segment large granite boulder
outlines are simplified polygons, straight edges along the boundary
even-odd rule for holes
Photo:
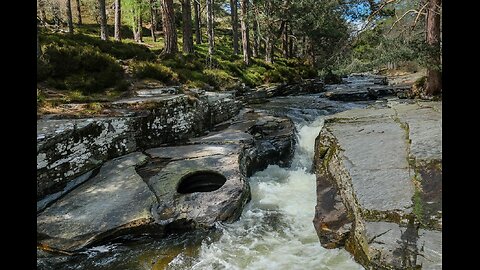
[[[346,111],[329,117],[325,120],[325,125],[316,140],[315,167],[317,178],[317,203],[314,224],[322,245],[328,248],[344,247],[354,255],[355,259],[368,269],[441,269],[442,242],[441,237],[442,222],[441,145],[441,103],[435,102],[399,103],[390,101],[387,106]]]
[[[135,167],[144,164],[147,160],[147,156],[138,152],[134,152],[125,156],[106,162],[101,168],[99,172],[85,183],[76,188],[38,214],[37,223],[38,241],[43,245],[55,249],[71,251],[77,250],[100,241],[122,234],[133,233],[139,226],[148,227],[153,224],[154,219],[150,211],[151,206],[156,200],[154,195],[144,181],[135,171]]]
[[[136,152],[105,162],[98,170],[90,171],[70,182],[64,189],[37,202],[37,229],[39,246],[47,250],[53,250],[61,253],[78,251],[90,246],[102,243],[124,235],[146,234],[162,236],[171,232],[213,227],[219,221],[231,222],[238,218],[250,197],[250,189],[246,176],[265,167],[269,164],[286,164],[293,154],[294,136],[294,125],[288,118],[271,116],[244,109],[239,115],[219,127],[228,127],[187,141],[185,145],[167,146],[148,149],[142,153]]]
[[[48,194],[56,193],[65,188],[69,182],[90,170],[97,168],[105,161],[142,149],[146,149],[168,143],[183,141],[193,137],[203,135],[207,130],[237,114],[239,110],[239,103],[234,98],[233,94],[205,92],[197,97],[185,94],[163,95],[161,89],[141,91],[138,96],[117,101],[109,105],[114,110],[121,115],[116,117],[99,117],[83,119],[41,119],[37,121],[37,198],[41,199]]]
[[[246,176],[241,173],[239,156],[243,146],[231,144],[232,145],[191,145],[151,149],[146,152],[154,159],[169,159],[170,161],[161,171],[146,180],[158,199],[158,204],[154,206],[153,212],[157,223],[164,225],[169,230],[180,230],[203,227],[208,228],[213,226],[216,221],[235,221],[240,215],[243,208],[250,196],[250,189]]]

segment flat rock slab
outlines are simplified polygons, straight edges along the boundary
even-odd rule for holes
[[[99,240],[123,230],[128,230],[141,226],[150,224],[153,220],[150,209],[156,198],[141,177],[135,172],[135,167],[146,162],[148,157],[138,152],[134,152],[125,156],[106,162],[101,168],[98,174],[87,182],[70,192],[47,208],[37,216],[37,231],[42,237],[41,243],[57,249],[73,251],[80,249]]]
[[[397,113],[397,115],[401,122],[408,124],[409,132],[409,139],[411,140],[410,153],[413,158],[420,160],[430,160],[434,159],[438,160],[442,160],[442,108],[439,102],[428,103],[424,102],[423,103],[413,104],[405,104],[391,105]]]
[[[380,211],[402,211],[409,214],[412,204],[411,198],[414,194],[414,187],[409,175],[409,166],[407,160],[408,150],[405,131],[391,118],[395,113],[393,109],[384,109],[372,110],[358,109],[344,112],[326,120],[326,128],[337,140],[342,151],[343,165],[349,172],[355,195],[362,209]]]
[[[146,153],[155,158],[162,158],[167,159],[178,160],[196,158],[209,156],[238,154],[240,150],[240,145],[205,145],[200,144],[196,145],[189,145],[177,146],[154,148],[146,150]]]
[[[383,222],[367,222],[365,231],[367,240],[369,244],[369,255],[378,265],[374,266],[374,269],[391,267],[392,266],[396,269],[415,269],[415,267],[421,266],[421,269],[442,269],[442,233],[437,231],[419,230],[412,226],[403,227],[395,223]]]
[[[439,102],[409,102],[394,100],[363,109],[356,109],[343,112],[327,117],[324,126],[316,140],[315,166],[317,177],[317,194],[318,198],[314,223],[321,242],[324,247],[331,248],[345,246],[361,264],[370,269],[441,269],[442,191],[442,136],[441,117],[442,107]]]

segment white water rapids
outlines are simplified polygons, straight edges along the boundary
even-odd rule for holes
[[[275,165],[271,165],[264,170],[253,175],[250,179],[252,194],[252,200],[245,208],[241,217],[238,221],[230,224],[218,224],[222,231],[220,239],[211,243],[202,243],[198,256],[193,261],[189,260],[181,253],[169,263],[167,269],[289,269],[364,269],[354,261],[349,253],[341,249],[332,250],[324,249],[320,244],[312,222],[316,200],[316,176],[310,172],[313,160],[315,139],[323,125],[323,120],[319,118],[312,123],[297,127],[298,133],[296,149],[291,168],[281,168]],[[190,267],[185,268],[186,264]]]
[[[314,216],[316,200],[316,176],[311,171],[313,159],[315,139],[323,127],[323,116],[364,105],[331,101],[313,95],[276,98],[265,104],[260,104],[258,110],[266,110],[274,114],[283,116],[288,115],[296,124],[297,137],[294,156],[290,168],[281,168],[275,165],[270,165],[264,170],[256,173],[249,178],[251,189],[252,199],[245,207],[239,220],[232,223],[218,223],[215,230],[196,231],[172,235],[166,238],[158,239],[146,237],[129,242],[127,238],[119,243],[111,243],[90,249],[78,256],[64,256],[40,258],[36,261],[40,269],[94,269],[111,270],[116,269],[153,270],[167,269],[172,270],[241,270],[267,269],[278,270],[338,270],[363,269],[348,252],[342,249],[325,249],[320,244],[312,221]]]

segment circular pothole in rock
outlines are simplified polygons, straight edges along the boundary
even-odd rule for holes
[[[197,171],[192,173],[185,175],[180,181],[177,188],[177,192],[183,194],[198,192],[209,192],[214,191],[218,189],[224,185],[227,179],[221,174],[216,172],[210,171]]]

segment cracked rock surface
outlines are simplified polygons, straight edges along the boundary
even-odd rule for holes
[[[440,102],[408,102],[390,101],[384,105],[378,105],[363,109],[350,110],[327,117],[323,128],[316,140],[315,169],[317,176],[317,203],[314,224],[322,245],[328,248],[344,247],[353,254],[356,260],[368,269],[441,269],[442,249],[442,125],[442,107]]]
[[[163,236],[171,232],[213,227],[216,221],[232,222],[238,218],[250,197],[250,189],[246,176],[271,164],[287,165],[293,154],[294,144],[294,126],[292,121],[285,117],[276,117],[249,109],[243,109],[237,116],[220,125],[222,130],[213,131],[202,137],[192,138],[180,145],[149,148],[142,152],[135,152],[107,161],[98,169],[89,171],[73,180],[62,190],[49,195],[37,202],[37,223],[38,245],[53,250],[63,252],[76,252],[88,247],[104,243],[121,236],[145,234]],[[197,180],[187,183],[185,191],[180,190],[183,181],[198,172],[207,173],[208,177],[202,176]],[[212,172],[214,177],[220,175],[219,179],[212,179]]]

